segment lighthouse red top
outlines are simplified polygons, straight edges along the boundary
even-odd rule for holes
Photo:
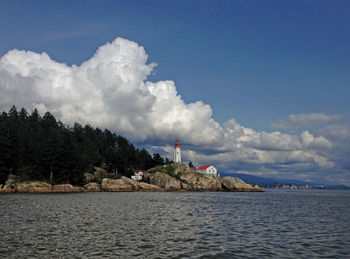
[[[178,139],[176,139],[176,144],[175,145],[176,147],[180,147],[180,140]]]

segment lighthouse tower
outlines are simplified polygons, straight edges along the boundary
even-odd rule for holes
[[[176,139],[175,147],[174,158],[174,162],[181,162],[181,155],[180,140],[178,139]]]

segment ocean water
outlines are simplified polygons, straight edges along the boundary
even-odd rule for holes
[[[147,192],[52,194],[0,194],[0,258],[7,258],[146,258],[180,258],[184,257],[203,258],[304,258],[308,257],[319,258],[350,258],[350,191],[332,190],[268,190],[263,193],[213,192]]]

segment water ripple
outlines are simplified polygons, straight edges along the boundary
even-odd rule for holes
[[[326,257],[350,257],[350,191],[316,191],[270,191],[263,193],[214,193],[210,192],[136,193],[93,193],[65,194],[0,194],[0,254],[6,258],[99,258],[103,257],[176,258],[190,257],[199,258],[228,258],[237,257],[252,258],[261,257],[265,258]]]

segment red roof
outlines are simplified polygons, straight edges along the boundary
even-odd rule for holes
[[[196,169],[199,170],[204,170],[211,166],[212,165],[203,165],[205,166],[200,166]]]
[[[146,170],[134,170],[132,171],[136,173],[137,172],[143,172],[144,173],[148,171]]]

